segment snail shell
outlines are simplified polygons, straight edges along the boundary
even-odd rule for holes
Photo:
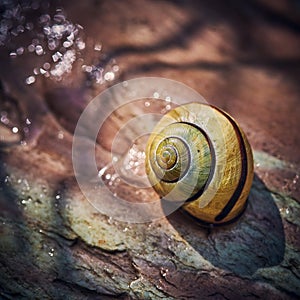
[[[178,202],[182,201],[184,210],[204,224],[223,224],[234,220],[244,211],[253,178],[253,158],[250,146],[245,135],[235,120],[222,110],[209,105],[197,103],[190,103],[176,108],[164,116],[156,126],[148,141],[146,149],[146,173],[151,184],[157,193],[166,200]]]

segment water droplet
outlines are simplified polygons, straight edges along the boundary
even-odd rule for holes
[[[159,93],[158,92],[154,92],[153,97],[156,99],[160,98],[159,97]]]
[[[40,68],[40,73],[43,75],[47,73],[47,71],[42,68]]]
[[[5,183],[9,183],[10,181],[10,177],[7,175],[4,180]]]
[[[7,125],[9,123],[9,119],[7,117],[7,113],[6,112],[2,112],[1,115],[1,119],[0,119],[3,124]]]
[[[43,64],[43,68],[46,70],[49,70],[51,66],[50,63],[47,62]]]
[[[54,248],[51,248],[49,252],[48,253],[50,257],[53,257],[54,255],[54,250],[55,252]]]
[[[118,72],[119,70],[119,66],[118,65],[114,65],[112,68],[113,72]]]
[[[59,52],[54,53],[52,56],[53,61],[56,62],[61,58],[64,56],[58,51]]]
[[[17,127],[13,127],[12,130],[13,133],[18,133],[19,129]]]
[[[69,36],[67,36],[67,40],[73,43],[75,36],[74,32],[71,32]]]
[[[52,51],[53,50],[54,50],[58,47],[58,43],[54,38],[53,40],[52,38],[48,40],[48,49]]]
[[[17,55],[22,55],[24,52],[24,48],[23,47],[19,47],[16,51]]]
[[[23,33],[24,31],[24,27],[22,25],[18,25],[17,28],[18,33]]]
[[[98,43],[99,44],[95,44],[94,49],[96,51],[101,51],[102,47],[102,45]]]
[[[104,79],[107,81],[111,81],[114,80],[115,76],[116,75],[112,72],[108,72],[104,75]]]
[[[61,140],[64,138],[64,134],[63,131],[59,131],[58,133],[58,137],[57,135],[58,139],[62,139]]]
[[[41,23],[46,23],[50,21],[51,19],[51,17],[47,14],[43,14],[45,15],[40,16],[39,21]]]
[[[83,71],[88,73],[92,72],[92,66],[82,65],[82,69]]]
[[[27,24],[26,22],[25,28],[29,31],[31,31],[34,27],[33,23],[29,22]]]
[[[77,39],[76,42],[76,44],[79,50],[81,50],[85,49],[85,41],[84,43],[81,39]]]
[[[63,47],[68,48],[72,46],[73,44],[73,43],[69,41],[65,41],[64,43],[63,41]]]
[[[10,55],[11,58],[13,58],[17,57],[17,53],[15,52],[11,52]]]
[[[36,54],[40,56],[41,55],[44,53],[43,47],[41,45],[37,45],[35,48],[35,50]]]
[[[28,134],[29,132],[29,128],[28,127],[24,127],[23,130],[25,134]]]
[[[35,46],[32,44],[31,43],[28,47],[28,51],[31,53],[35,51]]]
[[[34,83],[35,81],[35,77],[33,76],[28,76],[30,77],[26,78],[26,84],[29,85]]]
[[[293,184],[296,184],[299,178],[299,175],[296,175],[293,180]]]
[[[55,22],[61,23],[65,22],[66,19],[65,16],[61,13],[57,14],[56,14],[53,19],[54,19]]]
[[[11,29],[11,34],[16,37],[18,36],[18,32],[16,28],[15,27],[12,31]]]
[[[161,270],[160,271],[162,276],[165,277],[166,277],[169,271],[167,268],[161,268]]]
[[[39,40],[36,38],[32,40],[32,44],[35,46],[39,45]]]

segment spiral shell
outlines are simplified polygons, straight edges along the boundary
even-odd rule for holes
[[[151,184],[157,193],[166,200],[178,202],[182,200],[184,210],[204,224],[220,224],[227,223],[237,218],[245,208],[253,177],[253,158],[250,146],[245,135],[235,120],[222,110],[209,105],[197,103],[190,103],[176,108],[164,116],[159,122],[149,138],[146,149],[146,173]]]

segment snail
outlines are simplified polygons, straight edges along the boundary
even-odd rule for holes
[[[251,148],[245,134],[234,119],[221,109],[207,104],[197,103],[188,103],[172,110],[162,117],[149,137],[146,147],[146,156],[145,167],[148,178],[152,186],[162,199],[173,202],[182,202],[182,209],[201,223],[205,225],[216,225],[230,223],[237,219],[245,209],[253,178],[253,157]]]

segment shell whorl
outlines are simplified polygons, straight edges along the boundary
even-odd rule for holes
[[[146,172],[153,187],[160,196],[169,201],[185,201],[183,209],[202,222],[212,224],[228,222],[240,215],[244,209],[253,179],[253,164],[252,151],[244,133],[234,119],[222,110],[209,105],[197,103],[190,103],[176,108],[164,116],[156,126],[148,141],[146,152]]]

